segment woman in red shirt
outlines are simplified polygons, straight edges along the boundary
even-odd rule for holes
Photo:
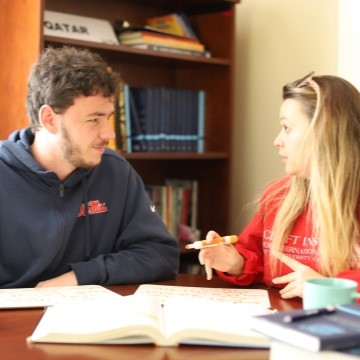
[[[285,166],[285,176],[271,183],[265,190],[259,201],[259,207],[252,220],[239,235],[239,239],[235,246],[223,244],[216,247],[202,249],[199,254],[199,262],[205,266],[208,279],[212,278],[212,269],[216,270],[219,276],[226,281],[242,286],[259,283],[281,287],[280,294],[285,298],[302,297],[304,279],[327,277],[343,277],[352,279],[360,283],[359,208],[360,186],[360,95],[358,90],[346,80],[335,76],[316,76],[312,73],[304,78],[283,86],[283,102],[280,109],[280,118],[281,130],[274,143]],[[205,239],[210,240],[219,235],[211,230]]]

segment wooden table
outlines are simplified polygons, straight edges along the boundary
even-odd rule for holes
[[[0,344],[1,360],[7,360],[11,359],[22,360],[34,359],[39,360],[47,359],[76,360],[84,359],[119,360],[178,360],[182,359],[211,360],[238,360],[242,359],[251,360],[258,360],[269,359],[269,351],[262,349],[253,349],[218,347],[188,346],[182,346],[175,348],[165,348],[147,345],[87,345],[41,344],[27,344],[26,339],[33,331],[43,311],[42,309],[17,309],[15,310],[0,310]],[[204,275],[179,274],[176,280],[159,282],[155,284],[186,286],[215,287],[232,287],[216,277],[211,281],[207,281]],[[287,300],[281,299],[276,289],[268,289],[272,307],[279,310],[287,310],[301,308],[302,304],[301,299]],[[121,286],[108,286],[108,288],[122,295],[130,295],[137,289],[138,285],[123,285]]]

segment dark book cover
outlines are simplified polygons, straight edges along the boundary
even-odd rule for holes
[[[299,347],[311,351],[333,350],[360,345],[360,304],[338,305],[334,310],[328,311],[327,309],[301,310],[286,311],[268,315],[253,317],[252,321],[251,328],[273,339],[279,340]]]
[[[146,131],[145,116],[146,109],[144,108],[145,104],[145,100],[144,97],[145,93],[145,89],[143,88],[130,87],[129,92],[130,117],[131,129],[132,152],[148,152],[148,147],[145,138]]]

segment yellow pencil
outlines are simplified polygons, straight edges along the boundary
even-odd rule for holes
[[[216,246],[222,243],[229,244],[237,242],[238,238],[236,235],[228,235],[230,236],[219,237],[212,239],[209,243],[207,240],[203,240],[195,241],[194,243],[186,245],[185,248],[188,249],[199,249]]]

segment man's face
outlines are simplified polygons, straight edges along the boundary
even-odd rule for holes
[[[81,96],[75,99],[74,104],[67,109],[65,113],[61,115],[60,132],[60,149],[64,159],[67,163],[75,168],[91,168],[98,165],[109,141],[115,137],[114,129],[109,119],[114,110],[114,103],[113,98],[105,98],[101,94],[87,97]]]

